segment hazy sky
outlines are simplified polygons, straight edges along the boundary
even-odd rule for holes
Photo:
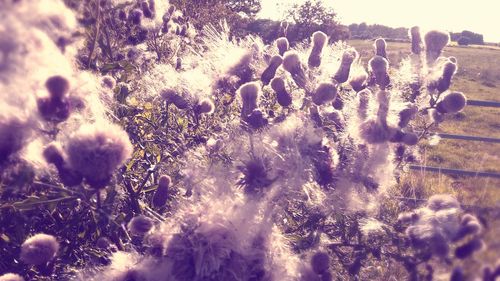
[[[418,24],[422,29],[441,29],[450,31],[459,32],[465,29],[483,34],[486,42],[500,42],[500,0],[415,0],[411,1],[405,0],[322,0],[326,5],[332,7],[337,12],[339,20],[344,24],[365,22],[369,24],[378,23],[393,27],[410,27]],[[305,0],[262,0],[262,10],[260,16],[264,18],[281,19],[284,11],[294,3],[301,3]]]

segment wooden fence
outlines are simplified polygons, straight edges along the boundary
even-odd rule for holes
[[[445,174],[459,175],[464,176],[487,177],[496,178],[500,178],[500,173],[490,172],[476,171],[472,171],[457,169],[438,167],[434,167],[418,165],[411,165],[408,167],[412,170],[424,172],[433,172]],[[492,143],[500,143],[500,139],[496,138],[477,136],[460,135],[441,133],[437,133],[436,135],[441,138],[446,139],[450,139],[468,141],[474,141]],[[477,100],[468,100],[467,106],[488,107],[493,108],[500,108],[500,102],[485,101]],[[500,119],[500,113],[499,116]]]

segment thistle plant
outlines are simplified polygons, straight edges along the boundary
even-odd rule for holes
[[[458,67],[456,59],[441,56],[449,39],[446,33],[431,31],[424,36],[424,47],[418,28],[411,28],[412,53],[405,61],[412,73],[387,61],[388,43],[383,39],[376,40],[374,57],[364,66],[355,50],[342,43],[329,44],[328,35],[316,31],[308,42],[292,47],[284,36],[267,46],[260,38],[249,36],[238,40],[231,38],[227,24],[207,27],[197,33],[177,9],[164,1],[145,1],[118,4],[114,1],[87,1],[75,8],[86,31],[85,46],[65,45],[65,52],[79,51],[76,57],[82,69],[77,69],[51,37],[54,31],[25,20],[28,8],[36,7],[30,2],[9,3],[4,7],[13,14],[0,21],[17,23],[8,29],[16,36],[25,29],[42,43],[39,49],[17,39],[8,44],[21,44],[27,51],[25,58],[0,42],[2,56],[9,48],[6,70],[0,69],[1,102],[0,125],[0,160],[3,174],[9,174],[24,161],[37,164],[28,189],[3,194],[8,200],[1,211],[23,222],[16,225],[4,218],[6,228],[20,230],[19,225],[30,225],[20,238],[2,230],[2,242],[11,239],[10,253],[21,247],[20,261],[34,266],[30,271],[9,257],[15,271],[30,279],[68,274],[70,280],[321,280],[367,279],[376,264],[398,263],[410,280],[432,279],[434,263],[458,264],[487,248],[483,239],[486,229],[478,217],[465,213],[457,200],[449,195],[431,196],[425,203],[396,217],[384,214],[384,202],[398,203],[392,188],[418,142],[428,136],[419,129],[434,125],[466,107],[467,100],[464,94],[452,90],[452,81]],[[22,153],[30,140],[38,141],[37,158]],[[38,61],[46,76],[33,75],[26,60]],[[26,99],[13,100],[8,94],[16,91],[28,93]],[[0,276],[0,280],[23,280],[13,274]],[[41,54],[55,54],[59,60],[51,63]],[[497,276],[497,268],[489,270],[484,276]],[[461,272],[456,268],[451,277],[460,280]],[[44,234],[30,235],[50,229],[54,236]],[[29,221],[22,212],[38,218]],[[434,117],[428,125],[427,115]],[[30,79],[21,76],[28,71]],[[66,7],[60,9],[73,15]]]

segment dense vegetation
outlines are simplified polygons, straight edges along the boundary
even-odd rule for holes
[[[266,42],[257,36],[236,37],[225,23],[204,26],[198,17],[211,15],[195,11],[188,0],[175,2],[191,16],[164,1],[69,1],[50,0],[44,1],[12,1],[0,3],[0,210],[0,280],[119,280],[371,280],[429,280],[445,275],[447,279],[458,280],[480,276],[485,281],[500,275],[500,266],[492,264],[482,271],[462,266],[479,252],[489,250],[484,238],[491,231],[486,223],[448,194],[437,194],[421,200],[401,200],[412,195],[397,185],[405,177],[407,164],[420,161],[419,142],[425,141],[440,124],[466,107],[466,95],[451,88],[458,66],[457,59],[442,54],[450,35],[436,30],[422,35],[417,27],[411,29],[411,53],[396,64],[390,57],[385,39],[376,39],[369,62],[361,60],[358,51],[344,43],[332,43],[333,32],[312,31],[323,22],[299,20],[310,12],[317,13],[313,6],[304,6],[295,20],[305,41],[292,46],[286,36]],[[215,1],[216,10],[255,14],[257,2]],[[326,12],[318,21],[333,21]]]

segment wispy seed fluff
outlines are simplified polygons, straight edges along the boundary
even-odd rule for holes
[[[376,79],[376,83],[383,89],[389,84],[388,67],[389,66],[388,61],[384,58],[380,56],[374,56],[369,62],[369,64],[373,74],[374,74]]]
[[[127,226],[128,229],[130,233],[134,236],[143,236],[147,234],[152,229],[154,225],[152,220],[147,217],[143,215],[139,215],[131,219],[131,220]]]
[[[272,89],[276,92],[277,97],[277,101],[281,106],[286,107],[291,105],[292,103],[292,97],[288,92],[286,89],[284,80],[279,77],[275,77],[277,78],[272,79],[271,84],[270,84]]]
[[[349,82],[349,83],[354,91],[357,92],[361,91],[362,90],[366,87],[366,83],[368,76],[368,75],[364,70],[352,75],[352,76]]]
[[[434,30],[428,32],[425,36],[424,41],[425,39],[426,54],[427,62],[429,65],[433,64],[436,60],[441,54],[442,50],[447,46],[450,40],[450,36],[448,32]]]
[[[376,39],[374,43],[375,53],[378,57],[379,56],[383,57],[387,59],[386,47],[387,45],[385,39],[381,38],[377,39]]]
[[[261,92],[259,84],[255,82],[248,82],[250,83],[243,84],[238,90],[239,96],[241,97],[242,107],[241,115],[244,119],[245,118],[253,112],[257,107],[258,102],[260,95]]]
[[[283,56],[289,49],[289,43],[288,39],[284,37],[281,37],[276,40],[276,45],[279,51],[280,56]]]
[[[297,85],[298,86],[304,89],[308,88],[307,87],[307,80],[302,63],[301,62],[298,53],[294,51],[289,51],[285,53],[283,60],[283,68],[290,73],[293,79]]]
[[[80,173],[86,180],[89,185],[94,188],[101,188],[106,186],[109,182],[114,171],[118,168],[131,156],[132,148],[128,135],[120,127],[110,124],[101,125],[97,124],[91,125],[84,125],[76,132],[70,136],[65,147],[69,166],[74,170]]]
[[[196,106],[195,111],[199,114],[206,114],[208,115],[213,113],[215,109],[215,106],[211,99],[205,98],[201,100],[200,100]]]
[[[450,92],[443,95],[438,102],[436,108],[440,113],[455,113],[459,112],[465,107],[467,103],[467,99],[465,95],[463,93],[459,92]]]
[[[168,199],[169,188],[171,184],[171,178],[167,175],[162,175],[159,179],[159,181],[157,189],[153,197],[152,202],[153,207],[158,208],[159,208],[163,207],[166,203]]]
[[[271,80],[275,77],[278,67],[282,64],[283,60],[281,56],[280,55],[276,55],[271,58],[268,66],[263,72],[261,76],[261,80],[263,84],[264,85],[268,85]]]
[[[21,246],[21,250],[20,259],[24,262],[28,264],[35,265],[41,265],[46,263],[52,260],[56,255],[59,249],[59,244],[54,236],[41,233],[33,236],[27,239]]]
[[[8,273],[0,276],[0,281],[25,281],[25,279],[19,275],[12,273]]]
[[[358,55],[357,51],[353,50],[347,50],[343,53],[340,66],[333,78],[337,83],[343,83],[347,81],[349,77],[351,66],[354,61],[358,56]]]
[[[321,55],[328,38],[326,34],[320,31],[316,31],[318,32],[314,32],[311,38],[312,43],[312,47],[308,60],[308,64],[310,68],[319,67],[321,64]]]

